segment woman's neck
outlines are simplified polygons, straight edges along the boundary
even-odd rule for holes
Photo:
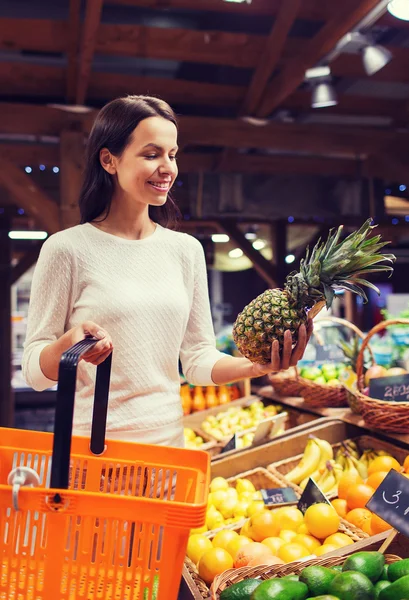
[[[107,217],[101,221],[98,219],[92,223],[104,231],[123,238],[133,240],[143,239],[152,235],[156,228],[156,224],[149,218],[148,206],[144,207],[143,212],[139,213],[135,211],[117,210],[113,203],[110,211]]]

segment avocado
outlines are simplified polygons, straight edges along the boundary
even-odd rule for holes
[[[254,591],[251,596],[251,600],[306,600],[309,594],[308,588],[304,583],[291,581],[292,580],[283,580],[276,578],[267,580],[260,584]]]
[[[378,552],[358,552],[348,557],[345,562],[342,570],[343,572],[350,571],[356,571],[366,575],[374,584],[381,577],[385,563],[384,555]]]
[[[382,590],[391,585],[392,585],[391,582],[384,580],[379,580],[375,585],[375,600],[378,600],[381,592]]]
[[[323,595],[312,597],[307,598],[306,600],[340,600],[336,597],[331,595],[324,594],[326,595]]]
[[[383,570],[381,577],[380,576],[379,581],[383,580],[388,581],[389,581],[388,571],[389,567],[389,565],[385,564]]]
[[[336,565],[332,567],[331,566],[331,570],[339,572],[342,572],[342,569],[343,565],[342,564],[340,565]]]
[[[261,584],[261,580],[255,579],[247,579],[234,584],[221,592],[220,596],[220,600],[250,600],[252,592]]]
[[[329,589],[329,594],[339,598],[339,600],[374,600],[375,596],[374,587],[372,583],[368,577],[362,573],[353,571],[347,571],[336,576],[331,583]]]
[[[402,577],[409,575],[409,559],[403,559],[389,565],[388,570],[388,579],[393,582]]]
[[[337,573],[328,568],[321,566],[313,566],[305,567],[300,576],[300,581],[304,583],[308,586],[309,591],[312,596],[327,594],[331,582],[337,575]]]
[[[283,581],[284,580],[288,580],[298,582],[300,580],[300,576],[298,575],[293,574],[291,575],[287,575],[283,577],[279,578]]]
[[[409,574],[398,579],[392,583],[387,587],[380,592],[379,596],[379,600],[405,600],[409,599]]]

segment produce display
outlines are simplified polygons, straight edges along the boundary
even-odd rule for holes
[[[197,435],[195,431],[192,428],[186,427],[184,429],[184,436],[185,448],[192,449],[200,449],[205,443],[202,437]]]
[[[304,600],[310,599],[323,600],[403,600],[409,598],[409,559],[405,559],[386,565],[384,555],[374,551],[362,551],[350,555],[341,563],[332,567],[328,567],[311,564],[302,569],[299,575],[289,575],[265,580],[249,578],[234,584],[222,591],[220,595],[220,600]]]
[[[210,415],[201,423],[201,429],[216,440],[221,441],[230,438],[236,433],[257,427],[260,422],[267,418],[274,416],[283,410],[281,406],[267,404],[265,406],[262,401],[254,401],[247,407],[231,407],[215,415]],[[254,431],[250,431],[237,439],[237,447],[246,447],[251,445],[254,437]]]
[[[187,548],[187,556],[196,564],[199,575],[207,584],[211,584],[215,576],[227,569],[264,564],[284,564],[311,556],[321,556],[336,549],[352,544],[353,540],[347,535],[339,531],[341,520],[335,508],[328,504],[320,503],[310,506],[304,514],[295,506],[287,506],[271,509],[266,507],[262,499],[261,492],[256,490],[252,482],[245,478],[238,478],[233,489],[223,477],[216,477],[211,481],[205,527],[191,531]],[[206,535],[206,530],[218,530],[213,537]],[[237,522],[237,528],[222,528]]]
[[[308,317],[314,317],[326,305],[328,309],[332,304],[336,290],[348,290],[367,300],[363,285],[380,292],[376,287],[361,276],[380,271],[391,273],[394,269],[389,265],[379,263],[384,262],[392,263],[395,259],[394,255],[379,252],[387,244],[381,241],[381,236],[368,237],[374,228],[369,218],[362,227],[341,241],[342,225],[335,231],[331,230],[326,242],[318,242],[310,254],[308,249],[306,257],[301,260],[300,272],[293,272],[287,276],[284,289],[269,289],[250,302],[238,316],[233,327],[233,338],[241,354],[253,362],[265,364],[270,362],[272,342],[277,340],[281,351],[283,346],[285,331],[290,330],[293,344],[297,344],[299,327],[307,322]]]
[[[301,368],[299,372],[300,376],[316,383],[332,385],[341,385],[339,380],[347,369],[346,365],[342,363],[334,364],[336,363],[324,363],[320,365],[306,366]]]
[[[180,396],[184,415],[188,415],[192,413],[228,403],[241,397],[241,393],[237,385],[232,384],[228,385],[212,386],[195,386],[184,383],[181,385]]]

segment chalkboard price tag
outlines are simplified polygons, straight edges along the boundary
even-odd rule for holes
[[[297,496],[292,488],[286,487],[288,488],[276,488],[264,489],[260,490],[263,500],[266,505],[276,505],[293,504],[297,502]]]
[[[374,378],[370,380],[369,395],[370,397],[386,401],[401,402],[405,402],[409,401],[409,374],[402,375],[398,375],[389,377]]]
[[[409,479],[392,469],[384,479],[366,505],[368,509],[375,513],[399,532],[409,537]]]
[[[312,478],[310,478],[298,502],[297,506],[300,511],[304,514],[309,507],[314,504],[321,503],[325,503],[330,504],[324,493],[323,493],[315,482]]]
[[[234,436],[228,441],[226,445],[222,448],[221,453],[224,453],[236,449],[236,434],[234,434]]]

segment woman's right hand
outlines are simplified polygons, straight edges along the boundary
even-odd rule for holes
[[[113,349],[113,344],[110,336],[102,327],[91,321],[87,321],[72,329],[71,332],[72,345],[73,345],[87,337],[91,336],[100,340],[92,348],[82,355],[81,359],[94,365],[98,365],[104,361],[111,353]]]

